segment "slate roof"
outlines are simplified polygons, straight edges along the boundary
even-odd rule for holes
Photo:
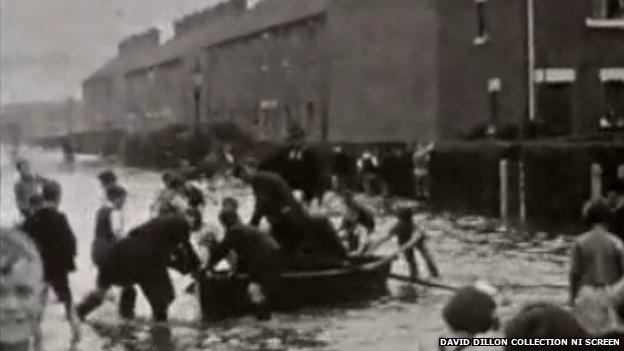
[[[230,17],[215,21],[195,30],[173,38],[152,50],[148,50],[124,57],[116,57],[110,60],[103,66],[92,74],[87,80],[107,77],[117,74],[121,74],[166,63],[181,57],[191,52],[223,43],[254,34],[279,25],[295,22],[322,14],[326,11],[328,6],[333,0],[264,0],[238,17]]]

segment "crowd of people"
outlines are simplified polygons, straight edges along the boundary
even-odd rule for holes
[[[432,277],[438,277],[440,272],[427,245],[427,236],[414,219],[413,208],[394,208],[392,212],[397,222],[388,233],[376,241],[371,240],[377,228],[376,217],[347,187],[336,187],[345,205],[341,222],[336,229],[328,218],[310,213],[305,200],[297,199],[291,186],[280,173],[262,170],[256,159],[245,159],[227,172],[251,187],[255,201],[253,213],[247,224],[240,216],[238,200],[229,196],[222,199],[218,215],[224,234],[220,237],[212,224],[205,218],[206,190],[189,176],[189,164],[162,174],[163,185],[150,208],[150,218],[138,227],[128,228],[124,209],[128,193],[111,169],[98,174],[104,202],[97,211],[91,256],[97,271],[96,283],[92,291],[76,304],[67,277],[75,270],[76,240],[66,215],[59,208],[63,190],[58,182],[34,174],[24,159],[15,164],[21,177],[15,186],[15,200],[24,222],[16,229],[3,228],[1,234],[2,314],[10,316],[1,328],[14,332],[2,336],[2,344],[19,344],[30,338],[38,350],[41,342],[40,323],[50,287],[64,306],[74,342],[80,339],[80,323],[104,302],[106,293],[113,287],[121,288],[118,313],[123,320],[135,318],[136,287],[140,288],[150,304],[154,321],[167,321],[169,307],[175,296],[168,268],[199,278],[213,273],[217,266],[225,264],[231,271],[247,273],[249,277],[248,296],[256,317],[261,320],[271,319],[272,302],[282,272],[349,266],[351,256],[370,254],[393,237],[401,246],[413,242],[403,253],[412,279],[417,282],[419,275],[415,251],[423,258]],[[570,287],[570,309],[550,304],[536,303],[526,307],[504,325],[504,335],[510,337],[570,337],[620,335],[624,313],[624,188],[621,182],[614,185],[609,200],[599,199],[588,202],[583,211],[589,230],[576,238],[571,249]],[[444,308],[442,316],[448,328],[447,337],[474,337],[498,327],[496,290],[486,284],[479,283],[456,291]],[[366,182],[374,182],[374,175],[367,174],[378,164],[373,153],[365,152],[358,163]],[[7,298],[20,300],[7,314]],[[338,177],[334,183],[346,183],[348,178]],[[269,224],[269,231],[259,224],[264,220]],[[442,350],[454,349],[441,345]]]
[[[237,200],[230,197],[223,198],[218,218],[225,234],[219,239],[213,226],[204,219],[207,192],[195,179],[190,165],[181,163],[179,169],[165,171],[162,176],[163,187],[159,190],[150,208],[150,219],[136,228],[127,228],[124,208],[128,194],[113,171],[107,169],[98,175],[103,197],[101,207],[97,210],[91,256],[97,271],[95,288],[76,305],[69,283],[69,276],[75,269],[76,239],[66,215],[59,209],[63,190],[57,181],[34,174],[26,160],[20,159],[15,163],[20,177],[14,188],[16,204],[24,221],[15,229],[3,229],[12,241],[17,234],[27,246],[32,242],[37,249],[37,260],[42,266],[42,307],[49,287],[64,305],[74,341],[80,340],[80,322],[104,302],[107,291],[114,286],[121,288],[118,315],[124,319],[133,319],[137,294],[136,287],[140,288],[151,306],[154,320],[166,322],[168,308],[174,298],[174,290],[166,269],[173,268],[184,274],[200,275],[209,274],[222,260],[233,270],[250,275],[249,299],[259,320],[271,318],[271,298],[278,286],[279,274],[285,270],[308,270],[350,265],[349,256],[366,254],[374,246],[370,239],[375,229],[375,215],[355,199],[352,193],[346,189],[340,193],[344,196],[345,211],[340,228],[334,228],[329,219],[309,212],[304,201],[297,198],[293,189],[280,174],[260,169],[257,160],[245,159],[227,172],[248,184],[253,192],[256,204],[248,225],[239,217]],[[418,230],[410,226],[411,215],[399,214],[405,226],[398,237],[401,243]],[[418,276],[412,253],[406,253],[412,276]],[[38,326],[33,333],[36,346],[40,341]],[[263,219],[269,224],[270,230],[260,229]],[[417,246],[424,249],[424,239]]]

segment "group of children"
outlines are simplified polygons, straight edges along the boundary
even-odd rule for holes
[[[41,343],[39,326],[48,289],[52,289],[65,308],[74,341],[80,338],[79,315],[74,307],[68,276],[75,268],[76,240],[66,217],[59,209],[62,192],[59,183],[33,175],[26,160],[17,163],[21,177],[15,188],[16,201],[24,219],[22,229],[33,242],[15,230],[1,229],[0,273],[2,278],[2,297],[3,331],[0,344],[18,344],[33,335],[35,344]],[[624,206],[624,192],[621,185],[614,188],[613,209],[603,200],[593,200],[584,208],[584,215],[591,229],[576,239],[572,247],[570,278],[570,303],[574,308],[570,311],[552,304],[534,303],[525,307],[505,325],[504,336],[515,338],[617,336],[624,308],[624,245],[618,235],[622,235],[616,224],[622,222],[621,211]],[[195,235],[205,271],[212,270],[224,257],[232,265],[250,274],[249,294],[259,319],[270,319],[270,299],[282,268],[278,253],[279,246],[271,235],[254,227],[243,224],[238,214],[238,202],[232,198],[224,198],[218,218],[225,231],[224,238],[218,240],[215,230],[204,223],[202,215],[202,199],[186,184],[171,173],[163,177],[165,185],[159,201],[168,202],[159,204],[156,216],[181,210]],[[426,236],[414,222],[412,210],[405,208],[396,210],[397,222],[387,235],[374,243],[369,240],[376,228],[375,218],[371,211],[357,201],[349,192],[343,194],[346,208],[340,227],[350,254],[367,254],[395,236],[401,246],[414,241],[414,246],[403,252],[412,278],[419,278],[414,249],[422,255],[432,276],[438,276],[439,272],[426,245]],[[493,290],[478,284],[459,289],[443,308],[442,316],[448,329],[443,337],[473,337],[499,327]],[[127,235],[123,210],[127,196],[126,190],[119,184],[113,171],[105,171],[98,176],[106,200],[98,211],[92,248],[93,263],[99,267],[107,264],[109,248]],[[122,286],[119,313],[123,318],[134,318],[135,286]],[[460,350],[466,348],[441,346],[441,350]],[[18,299],[19,303],[5,303],[10,298]]]

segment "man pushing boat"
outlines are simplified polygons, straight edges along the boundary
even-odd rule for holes
[[[247,288],[249,299],[254,308],[256,317],[260,320],[268,320],[271,316],[270,312],[271,300],[275,294],[276,287],[278,283],[281,267],[278,243],[269,234],[242,223],[236,211],[231,209],[223,209],[219,215],[219,219],[226,231],[224,239],[216,246],[211,255],[207,268],[210,270],[225,257],[230,251],[234,251],[238,258],[240,271],[249,275],[249,284]]]
[[[282,259],[286,267],[296,269],[303,266],[307,267],[321,263],[326,267],[328,262],[334,264],[340,264],[346,256],[335,231],[331,226],[323,225],[327,220],[311,217],[296,199],[291,188],[283,178],[276,173],[258,170],[258,163],[252,159],[247,159],[237,170],[236,175],[251,186],[256,200],[255,208],[250,222],[251,226],[258,226],[262,218],[266,218],[271,227],[271,234],[279,245]],[[324,262],[320,262],[316,254],[318,247],[331,248],[331,250],[322,250],[331,253],[333,257],[322,257]]]

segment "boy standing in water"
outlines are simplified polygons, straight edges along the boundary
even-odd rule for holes
[[[359,203],[353,198],[353,193],[349,191],[346,191],[343,197],[346,209],[339,232],[343,232],[347,242],[347,249],[349,253],[356,254],[361,254],[365,252],[368,247],[368,238],[374,231],[376,225],[374,215],[370,210]],[[358,231],[360,225],[366,232]]]
[[[570,282],[570,303],[574,308],[577,318],[583,327],[591,333],[596,334],[607,331],[621,323],[616,313],[611,294],[612,287],[624,277],[624,244],[614,235],[608,231],[607,226],[610,214],[610,209],[604,200],[593,200],[584,208],[584,217],[591,229],[578,237],[573,244],[571,255]]]
[[[76,242],[74,234],[65,215],[58,210],[61,198],[61,186],[52,180],[44,184],[42,192],[43,202],[42,207],[34,212],[27,220],[24,225],[24,230],[33,240],[38,248],[43,262],[44,278],[46,285],[46,297],[48,286],[53,289],[58,299],[65,305],[66,317],[70,324],[74,341],[80,338],[79,324],[73,304],[72,294],[69,285],[68,275],[75,270]]]
[[[404,245],[413,239],[415,235],[419,236],[413,248],[409,248],[403,253],[408,266],[410,275],[412,279],[418,279],[418,269],[414,250],[418,250],[425,261],[432,277],[439,277],[439,271],[426,244],[426,235],[416,228],[412,215],[412,210],[408,208],[402,208],[398,210],[397,217],[398,221],[396,225],[392,228],[387,236],[379,241],[375,246],[378,247],[386,241],[396,236],[400,246]]]

